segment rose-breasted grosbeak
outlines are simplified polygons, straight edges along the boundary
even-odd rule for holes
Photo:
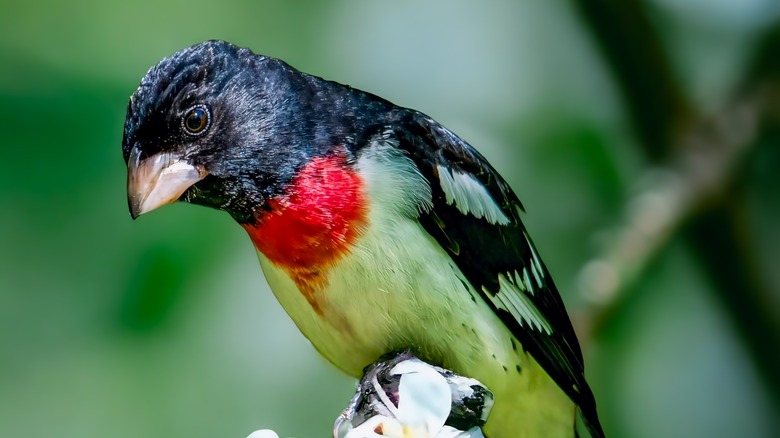
[[[124,130],[123,153],[128,166],[128,198],[133,217],[178,200],[225,210],[247,231],[257,249],[262,269],[277,299],[316,349],[337,367],[354,376],[386,352],[410,349],[420,358],[483,382],[495,395],[495,405],[484,431],[490,438],[573,437],[576,405],[593,437],[603,437],[593,395],[585,379],[580,348],[558,292],[520,220],[522,205],[507,183],[476,150],[440,124],[420,112],[399,107],[377,96],[300,72],[279,60],[262,56],[221,41],[209,41],[178,52],[151,68],[131,97]]]

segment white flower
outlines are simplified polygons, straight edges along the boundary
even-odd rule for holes
[[[279,436],[274,432],[271,430],[266,429],[262,430],[258,430],[251,433],[247,438],[279,438]]]
[[[401,375],[398,393],[398,408],[388,399],[382,401],[394,417],[377,415],[348,432],[344,438],[381,438],[385,437],[402,438],[484,438],[481,430],[476,427],[464,432],[445,425],[445,422],[451,411],[451,390],[445,378],[429,365],[413,357],[396,365],[390,372],[394,375]],[[379,390],[380,399],[383,392]]]

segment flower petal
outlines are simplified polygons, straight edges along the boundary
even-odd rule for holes
[[[424,426],[430,436],[436,436],[444,425],[451,410],[451,391],[446,379],[431,366],[417,359],[413,358],[400,363],[391,370],[391,374],[402,374],[399,386],[399,397],[397,418],[400,423],[407,427]]]
[[[449,426],[444,426],[436,437],[437,438],[485,438],[480,428],[476,427],[471,428],[467,431],[461,431],[457,429],[453,428]]]
[[[373,438],[404,437],[404,426],[395,419],[379,415],[368,419],[361,425],[349,431],[343,438]],[[378,429],[381,433],[377,433]]]
[[[262,430],[258,430],[251,433],[247,438],[279,438],[279,437],[274,431],[266,429]]]

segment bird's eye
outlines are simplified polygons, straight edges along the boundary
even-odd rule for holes
[[[210,124],[210,114],[206,106],[198,105],[189,109],[185,114],[182,121],[183,127],[188,134],[193,135],[199,135],[205,133]]]

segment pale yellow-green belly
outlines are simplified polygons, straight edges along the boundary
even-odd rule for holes
[[[360,377],[363,368],[385,353],[411,348],[423,359],[481,381],[494,393],[496,402],[485,431],[488,438],[573,437],[575,406],[530,356],[525,353],[516,339],[475,292],[467,289],[458,277],[463,276],[447,255],[414,220],[395,225],[394,235],[365,234],[353,251],[329,271],[327,285],[319,291],[320,313],[315,311],[284,270],[277,268],[260,253],[260,260],[267,279],[276,297],[302,332],[320,353],[336,366],[352,376]]]

